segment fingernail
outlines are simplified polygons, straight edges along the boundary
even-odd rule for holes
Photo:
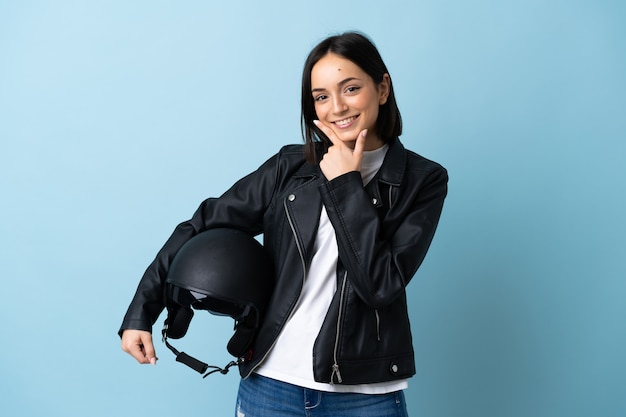
[[[313,120],[313,123],[317,126],[319,126],[320,123],[319,120]]]
[[[151,365],[156,365],[157,358],[153,357],[154,358],[150,358],[150,361]]]

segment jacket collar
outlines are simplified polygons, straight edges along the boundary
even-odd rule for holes
[[[389,142],[389,150],[388,150],[382,165],[375,178],[380,182],[395,186],[400,186],[403,178],[407,163],[406,150],[398,138],[396,138]]]

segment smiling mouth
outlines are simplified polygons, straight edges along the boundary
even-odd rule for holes
[[[353,121],[357,119],[358,116],[353,116],[348,118],[347,118],[333,122],[331,122],[337,126],[337,127],[342,128],[350,125]]]

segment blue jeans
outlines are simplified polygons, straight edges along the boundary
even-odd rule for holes
[[[300,387],[258,375],[253,373],[250,377],[240,382],[237,400],[236,417],[365,417],[408,417],[404,395],[402,391],[378,395],[324,392]]]

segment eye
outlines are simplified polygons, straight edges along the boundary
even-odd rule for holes
[[[346,88],[345,92],[348,93],[356,93],[361,88],[358,86],[350,86]]]
[[[325,95],[321,95],[323,94],[316,96],[314,97],[314,101],[319,102],[324,100],[328,97]]]

